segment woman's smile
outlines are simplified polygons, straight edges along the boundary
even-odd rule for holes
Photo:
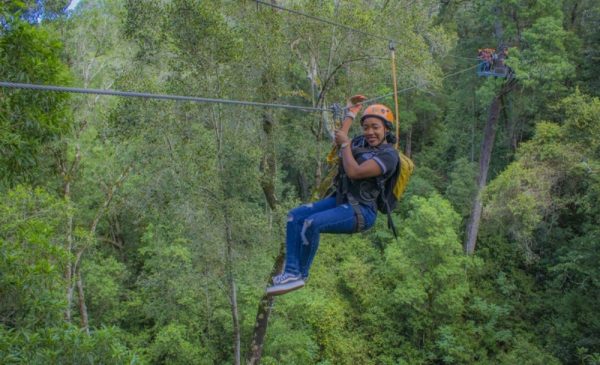
[[[378,118],[374,117],[367,117],[362,123],[363,135],[367,141],[371,146],[376,146],[380,144],[384,139],[386,131],[383,121]]]

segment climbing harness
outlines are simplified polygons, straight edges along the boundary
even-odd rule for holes
[[[395,116],[386,106],[379,104],[370,105],[364,110],[361,121],[368,117],[376,117],[382,120],[388,129],[392,129],[392,121],[395,121],[395,131],[396,139],[394,148],[398,154],[398,163],[394,174],[386,179],[382,176],[377,176],[378,193],[376,197],[377,209],[387,215],[387,224],[397,238],[397,232],[392,219],[391,213],[404,192],[414,169],[414,162],[400,150],[399,141],[400,130],[399,125],[399,108],[396,69],[395,44],[391,41],[388,46],[391,53],[392,77],[393,81]],[[317,188],[313,194],[314,199],[322,198],[333,193],[332,188],[336,184],[336,196],[339,204],[345,198],[353,209],[357,220],[356,233],[364,230],[364,218],[360,209],[359,203],[356,199],[348,190],[348,181],[341,166],[339,158],[339,149],[337,145],[332,148],[327,157],[327,163],[330,167],[329,173]],[[336,128],[341,124],[339,108],[339,104],[335,104],[332,109]],[[353,152],[356,147],[357,141],[353,139],[352,144]],[[364,104],[375,99],[371,99],[360,103]]]

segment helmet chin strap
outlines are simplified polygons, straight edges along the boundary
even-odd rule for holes
[[[387,129],[386,130],[383,137],[381,141],[378,145],[383,144],[385,142],[387,142],[387,138],[390,133],[390,131],[391,130]]]

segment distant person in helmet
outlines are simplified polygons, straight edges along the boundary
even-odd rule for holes
[[[319,245],[320,233],[344,233],[349,234],[366,230],[374,225],[377,213],[376,201],[379,194],[378,180],[390,178],[397,169],[399,157],[393,145],[396,140],[392,132],[393,114],[388,107],[378,104],[368,106],[363,113],[360,120],[363,134],[350,140],[348,136],[348,132],[353,121],[362,108],[361,103],[367,99],[363,96],[357,95],[349,99],[346,113],[340,129],[335,131],[335,143],[339,146],[341,162],[335,181],[336,192],[325,199],[312,203],[302,205],[291,210],[288,215],[286,238],[286,259],[284,271],[273,278],[273,285],[267,288],[267,294],[278,295],[303,287],[308,277],[310,268]]]

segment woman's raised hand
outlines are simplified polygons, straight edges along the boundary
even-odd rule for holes
[[[356,115],[362,109],[362,105],[361,103],[368,99],[365,96],[361,95],[355,95],[351,97],[350,98],[347,103],[347,110],[353,114]]]

